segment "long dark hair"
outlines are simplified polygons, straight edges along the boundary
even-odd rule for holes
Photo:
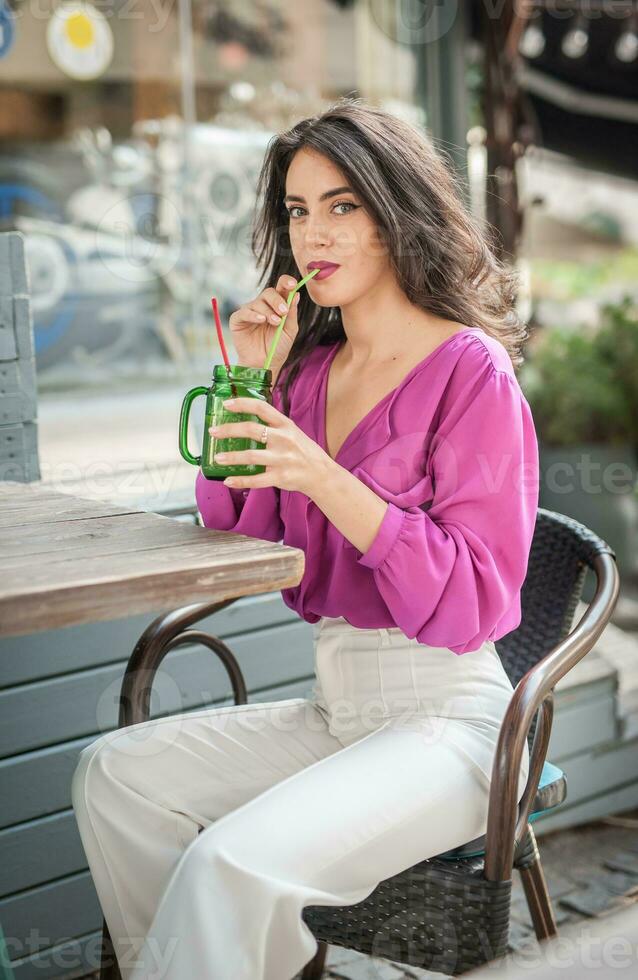
[[[422,130],[359,98],[343,97],[322,113],[299,121],[290,129],[273,137],[268,146],[257,184],[257,216],[252,236],[252,248],[259,268],[263,269],[264,288],[275,285],[283,274],[298,277],[289,237],[289,216],[284,204],[286,173],[295,153],[304,146],[319,152],[340,168],[353,188],[364,201],[385,243],[399,284],[411,302],[432,314],[471,326],[478,326],[502,343],[516,368],[524,361],[520,348],[529,333],[514,309],[519,275],[495,256],[477,222],[466,208],[459,188],[458,177]],[[290,414],[289,390],[307,353],[315,347],[346,339],[339,307],[317,307],[302,288],[297,313],[299,330],[276,384],[282,384],[283,413]]]

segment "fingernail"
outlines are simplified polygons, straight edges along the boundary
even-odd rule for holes
[[[234,405],[234,399],[228,399],[222,402],[224,407],[229,407],[233,405]]]
[[[279,311],[283,313],[287,312],[288,308],[286,304],[282,303],[279,306]]]

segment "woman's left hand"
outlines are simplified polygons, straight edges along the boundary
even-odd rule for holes
[[[220,465],[235,464],[255,464],[267,467],[266,472],[250,476],[230,476],[224,481],[224,485],[240,488],[276,487],[290,491],[300,491],[311,497],[324,479],[330,458],[313,439],[309,438],[294,422],[268,402],[250,397],[239,397],[223,403],[232,412],[258,415],[264,422],[248,421],[228,422],[208,430],[214,438],[245,437],[260,442],[265,423],[268,427],[267,444],[264,449],[252,449],[215,454],[214,461]]]

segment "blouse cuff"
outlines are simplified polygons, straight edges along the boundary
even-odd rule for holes
[[[357,563],[373,569],[379,566],[389,553],[398,537],[406,512],[388,500],[386,512],[376,535],[368,549],[357,558]]]

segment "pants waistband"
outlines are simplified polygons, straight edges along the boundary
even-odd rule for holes
[[[329,617],[323,616],[313,625],[316,632],[345,632],[368,633],[394,633],[404,635],[402,630],[398,627],[384,628],[377,628],[357,627],[350,623],[343,617]]]
[[[421,647],[427,644],[422,644],[415,638],[408,638],[399,627],[386,627],[373,628],[357,627],[348,622],[344,617],[330,617],[322,616],[313,626],[315,641],[320,636],[349,634],[362,635],[366,634],[378,636],[382,647],[402,641],[405,645]],[[482,646],[491,648],[497,653],[495,646],[492,641],[486,641]],[[441,647],[431,647],[431,649],[445,650],[449,648]]]

